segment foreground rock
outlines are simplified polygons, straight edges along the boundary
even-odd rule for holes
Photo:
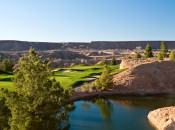
[[[114,84],[114,88],[123,92],[129,93],[146,94],[175,94],[175,70],[175,61],[151,61],[153,62],[143,63],[145,64],[132,65],[130,66],[135,66],[119,74],[114,76],[113,80]]]
[[[152,111],[148,114],[148,118],[151,124],[159,130],[175,130],[175,107],[164,107],[166,108],[162,108]]]

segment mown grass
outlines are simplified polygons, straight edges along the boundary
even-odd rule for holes
[[[1,70],[0,71],[0,90],[2,88],[10,90],[14,90],[11,80],[13,76],[13,74],[8,73]]]
[[[68,68],[59,68],[55,69],[56,71],[55,73],[54,71],[54,76],[56,79],[56,80],[60,82],[61,86],[67,89],[68,88],[74,87],[81,84],[85,82],[89,82],[95,79],[102,73],[104,66],[105,65],[98,65],[88,66],[82,65],[79,65]],[[13,84],[12,84],[11,80],[13,77],[13,75],[9,73],[3,72],[5,71],[0,71],[0,88],[8,89],[10,90],[14,90]],[[119,66],[120,65],[112,65],[114,66],[110,66],[112,73],[110,74],[116,74],[121,72],[125,70],[118,70]],[[68,72],[65,72],[66,71]]]
[[[93,80],[96,78],[92,75],[100,75],[102,73],[104,66],[105,65],[95,65],[91,66],[77,65],[78,66],[74,66],[69,68],[58,68],[55,70],[60,70],[61,72],[56,72],[55,71],[55,75],[54,77],[59,81],[60,81],[61,86],[64,86],[62,87],[67,88],[74,87],[74,86],[82,84],[84,82],[88,82]],[[111,70],[114,70],[119,68],[119,65],[112,65],[114,66],[110,66]],[[62,72],[63,71],[65,70],[69,70],[71,72]]]

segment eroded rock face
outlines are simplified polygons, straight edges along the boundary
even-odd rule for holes
[[[175,107],[172,106],[172,107],[159,108],[159,109],[152,111],[148,114],[148,118],[151,124],[159,130],[175,130]]]
[[[114,76],[113,80],[114,84],[113,84],[116,89],[127,92],[127,93],[131,93],[150,94],[164,94],[166,93],[175,94],[175,61],[160,61],[162,62],[157,61],[153,61],[151,62],[142,64],[134,66],[120,74]]]

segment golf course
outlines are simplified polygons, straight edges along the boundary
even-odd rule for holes
[[[98,78],[103,71],[104,65],[94,65],[90,66],[84,65],[77,65],[72,67],[66,68],[57,68],[53,70],[52,71],[51,78],[55,77],[56,80],[60,82],[61,86],[65,88],[66,89],[73,87],[79,86],[85,82],[90,82]],[[0,71],[0,88],[2,88],[10,90],[14,90],[13,83],[12,85],[13,74],[2,71]],[[111,75],[119,73],[124,70],[119,70],[119,65],[111,65],[109,66],[112,71],[111,70]]]

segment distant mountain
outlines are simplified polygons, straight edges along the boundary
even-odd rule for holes
[[[146,44],[149,43],[150,43],[153,49],[159,49],[160,47],[160,43],[163,41],[93,41],[88,43],[82,42],[62,42],[58,43],[46,42],[30,42],[24,41],[6,40],[1,40],[0,43],[0,50],[5,51],[23,51],[31,49],[29,48],[31,47],[38,51],[41,50],[52,50],[59,49],[63,50],[70,49],[96,49],[100,50],[111,49],[134,49],[139,46],[143,48],[145,48]],[[168,48],[171,49],[175,49],[175,41],[167,41]]]

